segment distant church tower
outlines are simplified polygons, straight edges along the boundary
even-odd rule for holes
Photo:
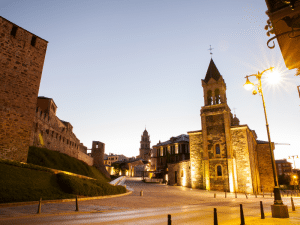
[[[234,191],[237,184],[234,182],[233,153],[230,128],[232,115],[229,106],[227,105],[226,90],[226,85],[223,79],[212,59],[211,60],[205,78],[202,82],[202,86],[203,88],[205,105],[201,109],[202,134],[203,136],[203,145],[204,177],[204,182],[203,182],[207,189],[213,187],[220,190],[224,189],[228,191]],[[216,179],[210,179],[210,176],[215,173],[212,171],[216,171],[216,176],[221,176],[225,179],[220,180]]]
[[[147,161],[150,159],[150,136],[148,134],[147,130],[145,129],[142,136],[141,135],[140,147],[139,152],[140,150],[140,158],[141,158]]]

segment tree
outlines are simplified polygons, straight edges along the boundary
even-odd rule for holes
[[[278,178],[278,183],[281,185],[289,185],[290,183],[291,178],[290,177],[289,175],[281,174],[283,175],[279,175]]]

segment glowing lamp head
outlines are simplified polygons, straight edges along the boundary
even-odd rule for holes
[[[267,82],[271,84],[276,84],[280,82],[282,78],[281,74],[278,70],[274,69],[271,70],[271,71],[267,73]]]
[[[249,81],[248,76],[246,82],[243,86],[246,90],[250,90],[253,89],[254,85],[253,83]]]

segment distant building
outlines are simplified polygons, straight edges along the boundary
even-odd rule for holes
[[[153,171],[155,175],[155,177],[159,178],[163,178],[167,180],[168,169],[168,164],[171,163],[177,163],[185,160],[189,160],[190,158],[189,145],[189,136],[184,134],[175,137],[171,137],[170,140],[164,142],[160,142],[154,146],[153,147],[151,159],[151,171]]]
[[[282,159],[280,160],[275,160],[276,164],[276,167],[278,176],[281,175],[285,175],[290,176],[293,172],[292,167],[292,163],[288,162],[287,159]]]
[[[143,158],[141,159],[148,161],[150,158],[150,150],[151,152],[150,145],[150,135],[149,135],[147,130],[145,129],[142,136],[141,135],[140,147],[139,151],[140,153],[139,158]]]

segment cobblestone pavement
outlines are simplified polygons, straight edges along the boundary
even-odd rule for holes
[[[296,212],[291,212],[291,204],[290,197],[283,197],[284,204],[288,205],[290,213],[290,219],[277,219],[271,218],[271,214],[270,205],[273,204],[273,199],[269,194],[264,197],[251,195],[238,194],[236,199],[234,193],[227,193],[225,198],[225,192],[217,192],[195,189],[142,182],[140,178],[128,178],[125,183],[128,189],[133,190],[130,195],[119,197],[94,200],[79,201],[79,212],[75,212],[75,202],[62,202],[42,204],[42,214],[37,214],[38,204],[29,205],[9,206],[0,208],[0,224],[75,224],[73,223],[88,224],[92,223],[99,224],[141,224],[146,222],[148,224],[167,224],[167,214],[172,214],[172,224],[213,224],[213,208],[217,208],[219,224],[240,224],[240,215],[239,206],[243,203],[246,224],[300,224],[300,213],[298,213],[300,205],[300,197],[294,197]],[[266,218],[265,220],[260,219],[260,201],[263,201]],[[213,197],[216,193],[216,198]],[[141,191],[143,192],[141,197]]]

